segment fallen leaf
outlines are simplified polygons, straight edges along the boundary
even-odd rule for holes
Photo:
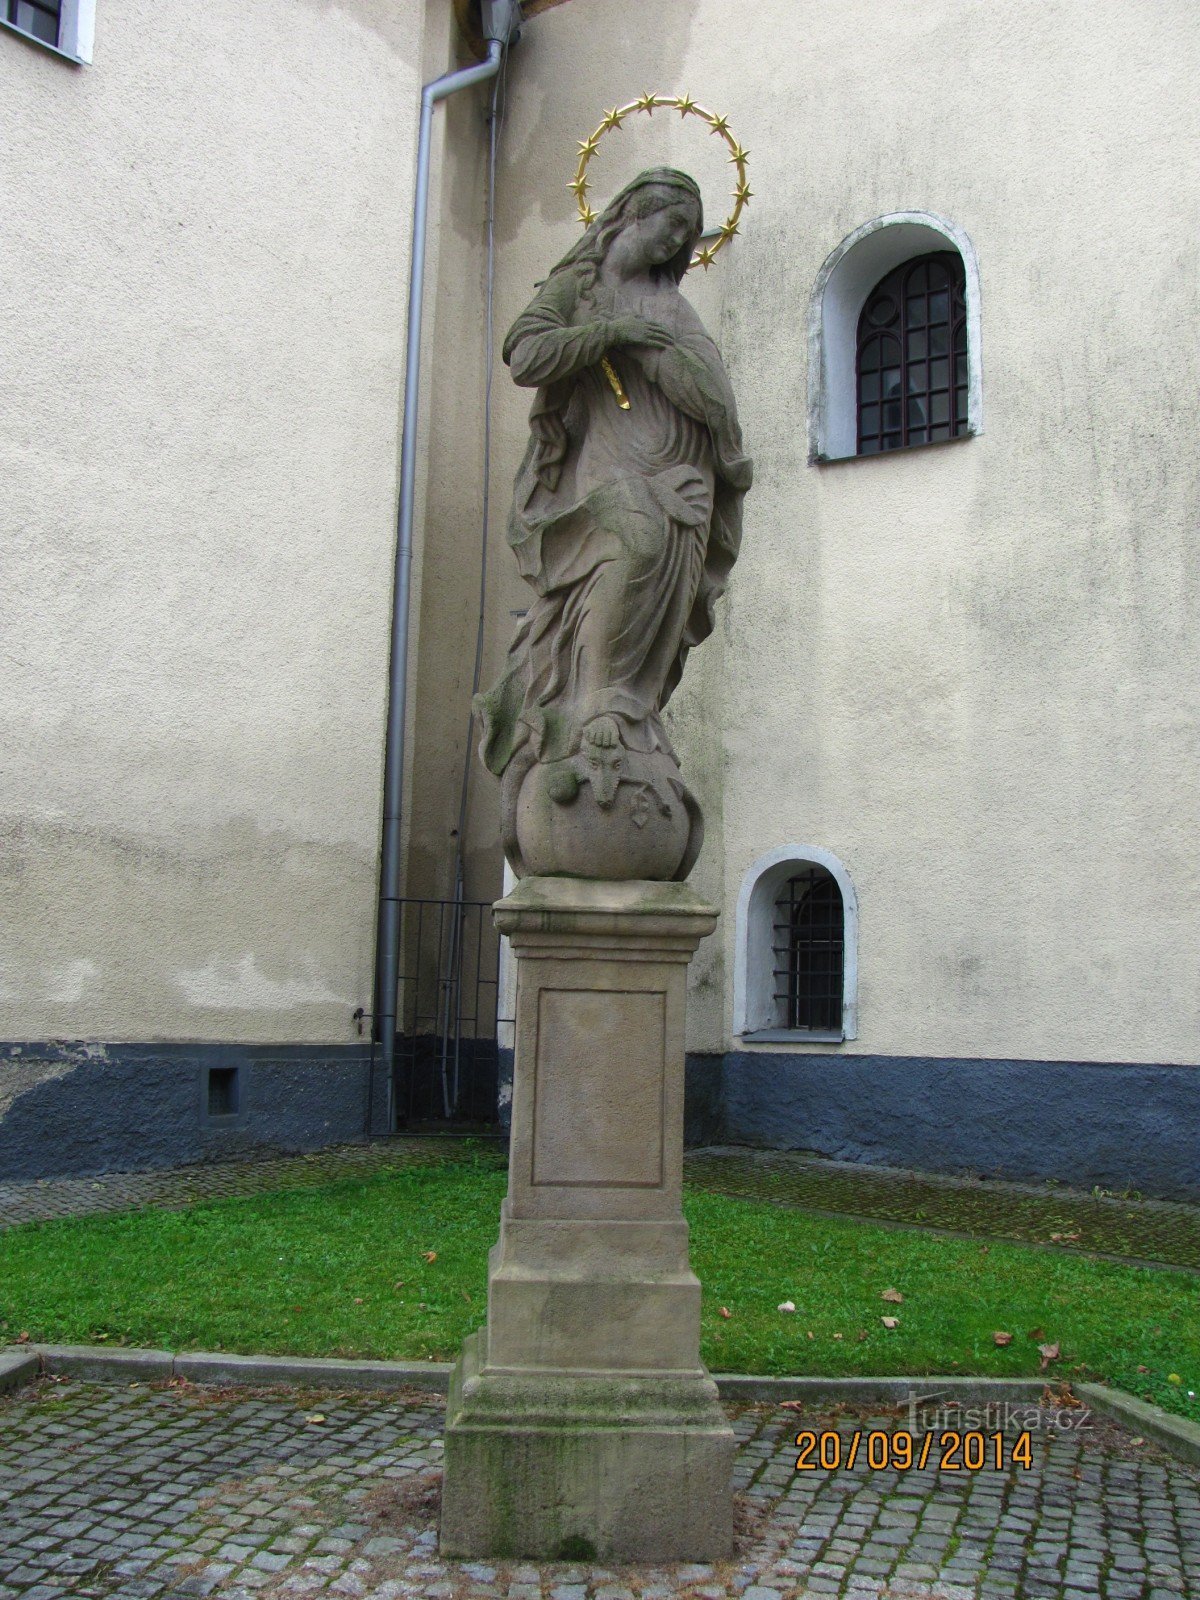
[[[1131,1439],[1130,1442],[1132,1446],[1143,1446],[1146,1442],[1144,1438],[1140,1436]]]
[[[1168,1374],[1168,1382],[1174,1385],[1182,1385],[1182,1377],[1177,1373],[1171,1372],[1173,1373]]]
[[[983,1254],[989,1253],[990,1246],[988,1244],[984,1244],[980,1246],[980,1253]]]
[[[1044,1331],[1040,1326],[1028,1331],[1027,1337],[1034,1342],[1038,1342],[1044,1338]]]
[[[904,1300],[903,1294],[894,1288],[888,1288],[882,1292],[881,1297],[884,1301],[895,1304],[902,1304]]]
[[[777,1310],[782,1313],[794,1313],[796,1309],[794,1302],[788,1300],[781,1303],[777,1306]]]
[[[431,1264],[437,1260],[437,1252],[433,1250],[428,1250],[423,1253],[423,1258],[427,1263]]]
[[[839,1341],[843,1339],[843,1335],[840,1333],[836,1333],[832,1336],[834,1340]]]
[[[396,1280],[393,1285],[393,1288],[398,1290],[406,1285],[406,1280]]]
[[[326,1420],[325,1415],[320,1413],[315,1413],[306,1416],[304,1420],[308,1424],[321,1424]]]
[[[786,1410],[800,1412],[804,1410],[805,1402],[796,1400],[785,1401],[780,1403],[780,1408]]]
[[[858,1331],[857,1338],[858,1342],[863,1342],[867,1340],[869,1336],[867,1330],[863,1329]]]
[[[1079,1230],[1068,1232],[1052,1232],[1049,1236],[1051,1242],[1060,1243],[1066,1243],[1078,1241],[1082,1235]]]
[[[729,1319],[732,1314],[729,1308],[722,1306],[719,1310],[719,1315],[724,1319]]]
[[[354,1297],[353,1303],[360,1305],[364,1303],[363,1297]]]
[[[17,1343],[21,1344],[30,1342],[30,1333],[26,1330],[22,1330],[17,1337]]]
[[[816,1337],[813,1331],[809,1330],[807,1333],[807,1339],[812,1340]]]
[[[460,1293],[465,1302],[469,1304],[471,1303],[471,1296],[467,1291],[460,1289]]]
[[[1147,1366],[1139,1364],[1136,1369],[1138,1373],[1144,1374],[1148,1373],[1149,1369]]]
[[[1051,1363],[1060,1357],[1060,1346],[1058,1342],[1039,1344],[1038,1348],[1041,1359],[1040,1366],[1041,1370],[1046,1370]]]
[[[880,1318],[881,1322],[885,1328],[894,1329],[898,1326],[899,1321],[898,1317],[885,1315]]]
[[[1010,1332],[998,1331],[993,1332],[993,1341],[996,1346],[1001,1347],[1011,1344],[1013,1336]]]

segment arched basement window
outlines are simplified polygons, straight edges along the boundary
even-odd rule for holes
[[[842,1025],[845,932],[842,898],[835,878],[819,865],[810,865],[787,879],[775,903],[773,927],[775,999],[779,1008],[778,1026],[791,1030],[841,1033]]]
[[[870,454],[911,445],[945,441],[966,432],[968,423],[967,324],[963,259],[954,251],[940,251],[905,262],[882,279],[867,298],[858,322],[856,349],[856,382],[859,454]]]
[[[737,903],[734,935],[733,1034],[750,1043],[778,1042],[808,1045],[854,1039],[857,1035],[857,895],[845,866],[832,852],[817,845],[793,844],[772,848],[752,863],[744,873]]]

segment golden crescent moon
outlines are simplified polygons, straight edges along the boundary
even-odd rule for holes
[[[708,124],[710,132],[722,138],[730,151],[729,160],[736,168],[737,184],[732,193],[735,204],[712,245],[696,250],[687,270],[699,265],[706,270],[720,249],[738,232],[742,212],[752,196],[747,179],[747,152],[738,142],[729,127],[727,119],[703,107],[686,94],[670,96],[646,93],[627,104],[607,111],[596,129],[578,145],[579,157],[574,179],[566,186],[576,197],[580,219],[585,227],[594,222],[596,214],[587,202],[588,181],[587,168],[604,135],[619,128],[626,117],[641,110],[650,115],[657,108],[677,109],[682,117],[695,116]]]

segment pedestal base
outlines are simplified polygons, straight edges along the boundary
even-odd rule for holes
[[[733,1436],[699,1356],[700,1286],[690,1267],[681,1201],[685,998],[687,963],[716,915],[683,883],[525,878],[495,912],[517,958],[516,1051],[508,1195],[489,1269],[487,1326],[466,1343],[454,1376],[447,1419],[441,1530],[442,1553],[453,1557],[709,1561],[730,1555]]]
[[[482,1367],[487,1334],[484,1329],[467,1340],[453,1378],[447,1417],[440,1544],[442,1556],[616,1561],[717,1560],[729,1557],[732,1543],[730,1482],[735,1442],[711,1379],[702,1370],[692,1374],[608,1372],[507,1372]]]

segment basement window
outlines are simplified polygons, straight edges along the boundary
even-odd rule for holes
[[[235,1116],[239,1109],[239,1070],[236,1066],[208,1069],[207,1092],[207,1109],[209,1118]]]
[[[842,1015],[844,956],[844,925],[842,899],[835,879],[822,867],[811,864],[785,881],[774,908],[773,943],[775,994],[780,1028],[842,1036]]]
[[[760,856],[745,873],[738,899],[735,928],[734,1035],[747,1042],[791,1045],[836,1044],[857,1037],[857,897],[846,867],[830,850],[814,845],[782,845]]]

